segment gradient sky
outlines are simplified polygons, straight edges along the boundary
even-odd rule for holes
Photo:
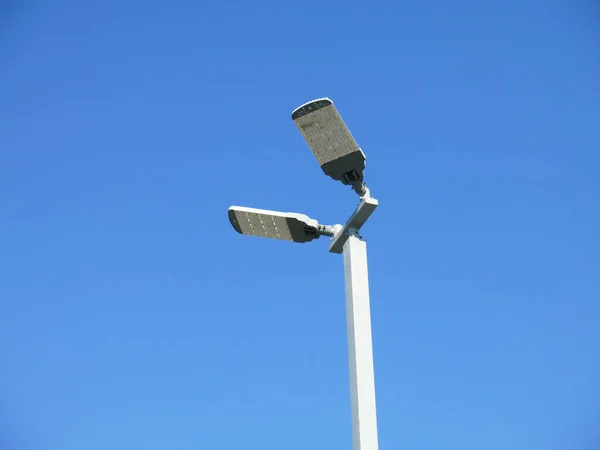
[[[381,205],[363,231],[368,243],[381,450],[597,450],[600,442],[600,8],[584,0],[332,2],[52,1],[15,1],[0,5],[0,448],[10,450],[351,450],[342,257],[327,253],[327,239],[302,245],[237,235],[227,220],[230,204],[304,213],[325,223],[343,223],[358,202],[351,190],[325,177],[289,116],[294,107],[318,97],[330,96],[368,157],[366,179]]]

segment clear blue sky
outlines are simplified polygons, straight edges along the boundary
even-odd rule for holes
[[[2,2],[0,18],[0,448],[10,450],[346,450],[351,448],[342,258],[327,252],[327,239],[303,245],[239,236],[228,223],[227,209],[231,204],[304,213],[325,223],[343,222],[357,203],[353,192],[325,177],[289,116],[294,107],[320,96],[332,98],[367,156],[367,181],[381,205],[363,232],[368,241],[381,450],[597,450],[600,445],[600,8],[584,0],[333,2],[51,1],[14,2]]]

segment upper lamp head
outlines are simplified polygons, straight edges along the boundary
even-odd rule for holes
[[[322,98],[304,104],[293,111],[292,118],[301,133],[321,166],[324,173],[335,180],[339,180],[346,185],[355,185],[363,181],[366,157],[356,142],[330,99]]]

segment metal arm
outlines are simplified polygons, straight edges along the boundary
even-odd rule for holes
[[[335,226],[322,225],[318,225],[317,231],[317,235],[319,236],[323,235],[324,236],[328,236],[333,237],[335,234]]]
[[[366,185],[362,180],[359,180],[352,183],[352,187],[355,192],[362,198],[367,196],[371,196],[369,190]]]
[[[343,252],[344,245],[352,233],[358,232],[376,208],[378,205],[378,201],[370,196],[370,191],[364,185],[365,191],[365,195],[361,199],[360,203],[340,231],[335,234],[330,245],[329,250],[330,252],[340,254]]]

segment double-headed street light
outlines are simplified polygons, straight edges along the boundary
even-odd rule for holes
[[[360,203],[344,225],[322,225],[303,214],[287,213],[235,206],[229,207],[229,220],[238,233],[303,243],[317,239],[322,235],[331,237],[330,252],[344,255],[344,264],[348,342],[353,444],[353,450],[378,450],[378,444],[371,326],[366,243],[359,234],[360,229],[378,205],[377,199],[372,198],[364,182],[365,155],[358,146],[330,99],[325,98],[312,101],[301,106],[292,112],[292,118],[326,174],[332,178],[352,187],[360,196]]]

